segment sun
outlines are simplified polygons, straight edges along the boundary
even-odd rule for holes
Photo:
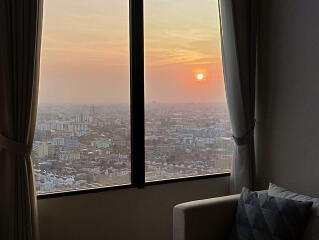
[[[207,69],[204,67],[198,67],[194,69],[193,70],[193,77],[192,79],[198,83],[202,83],[207,81],[205,80],[208,80]]]
[[[196,75],[196,79],[197,81],[201,81],[204,80],[204,76],[205,77],[203,73],[199,72],[201,73],[197,73]]]

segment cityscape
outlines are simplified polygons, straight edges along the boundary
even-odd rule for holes
[[[122,104],[44,104],[39,106],[32,154],[37,192],[40,194],[128,184],[130,183],[131,167],[130,109],[128,105]],[[145,155],[146,181],[155,181],[218,173],[229,172],[231,167],[233,148],[233,141],[231,137],[231,128],[226,103],[163,103],[153,102],[145,105]]]

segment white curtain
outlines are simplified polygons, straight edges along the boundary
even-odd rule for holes
[[[219,0],[220,17],[221,23],[222,52],[226,93],[235,144],[233,167],[232,166],[231,188],[233,193],[239,193],[243,186],[254,188],[255,162],[254,139],[255,111],[255,87],[257,51],[257,7],[256,0]]]

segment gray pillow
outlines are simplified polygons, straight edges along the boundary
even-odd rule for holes
[[[313,201],[312,210],[306,230],[304,235],[303,240],[319,240],[319,199],[310,197],[311,196],[302,195],[289,191],[272,183],[269,184],[268,194],[271,196],[277,197],[294,200],[301,201]]]
[[[248,189],[244,188],[241,194],[238,204],[235,221],[230,239],[235,240],[299,240],[304,231],[311,206],[312,206],[312,202],[302,202],[270,196],[267,194],[258,194],[255,192],[250,192]]]

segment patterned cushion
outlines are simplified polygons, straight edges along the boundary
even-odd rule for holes
[[[314,198],[306,195],[302,195],[294,192],[289,191],[286,189],[275,184],[271,183],[269,185],[268,194],[271,196],[277,197],[294,200],[297,201],[304,201],[313,202],[312,209],[315,215],[319,216],[319,198]]]
[[[272,183],[269,184],[269,189],[268,194],[271,196],[277,197],[294,200],[297,201],[309,201],[313,202],[312,209],[307,226],[305,232],[305,233],[302,239],[305,240],[319,240],[319,198],[314,198],[309,196],[303,195],[289,191]]]
[[[248,189],[244,188],[241,194],[237,210],[235,222],[230,240],[299,240],[304,231],[312,204],[312,202],[302,202],[268,196],[268,194],[261,194],[259,195],[255,192],[250,192]]]

